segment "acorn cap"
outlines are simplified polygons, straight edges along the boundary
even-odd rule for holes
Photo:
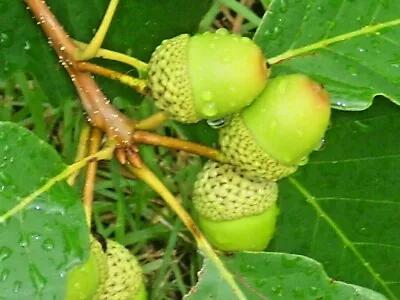
[[[88,259],[85,263],[75,267],[68,273],[67,277],[66,300],[85,300],[89,299],[94,300],[100,299],[100,296],[104,291],[108,273],[108,268],[106,256],[102,249],[101,244],[91,236],[91,247]]]
[[[249,176],[237,168],[229,164],[223,164],[212,161],[207,161],[200,172],[194,185],[193,196],[194,207],[199,214],[211,220],[217,221],[238,219],[243,217],[256,215],[262,213],[277,200],[278,189],[276,183],[271,181],[267,181],[261,178]]]
[[[251,131],[247,127],[240,114],[235,114],[229,123],[219,131],[219,142],[222,154],[225,160],[230,163],[249,173],[252,176],[259,176],[268,180],[276,181],[293,173],[297,170],[297,166],[293,165],[285,165],[273,158],[264,151],[257,142]]]
[[[208,32],[191,37],[185,34],[163,41],[161,45],[156,48],[149,62],[148,85],[157,107],[169,113],[173,119],[186,123],[193,123],[203,119],[216,119],[238,111],[250,104],[262,90],[269,73],[262,51],[254,42],[247,38],[232,34],[225,29],[219,29],[214,33]]]
[[[241,111],[241,116],[246,126],[251,132],[260,147],[270,156],[284,164],[289,165],[297,165],[315,149],[319,146],[329,125],[331,110],[328,94],[322,86],[304,75],[300,74],[293,74],[278,77],[271,80],[261,94],[252,104]]]
[[[107,239],[107,251],[106,251],[109,273],[104,293],[100,297],[101,300],[141,300],[147,298],[144,286],[142,269],[137,260],[124,246],[112,240]]]
[[[192,123],[196,122],[200,119],[196,112],[194,104],[191,86],[189,82],[188,55],[188,48],[190,36],[186,33],[173,38],[165,40],[159,45],[153,53],[149,62],[148,79],[148,86],[155,101],[155,105],[162,110],[167,112],[175,119],[181,122],[188,123]]]

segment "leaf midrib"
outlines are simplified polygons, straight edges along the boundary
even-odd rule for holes
[[[366,269],[371,275],[378,284],[384,289],[388,296],[392,299],[398,299],[392,291],[387,284],[371,266],[369,262],[365,259],[352,242],[344,233],[341,229],[336,223],[322,208],[317,202],[315,197],[297,180],[292,177],[288,177],[289,182],[305,197],[307,202],[314,208],[319,216],[324,219],[342,241],[344,245],[348,247],[350,250]]]
[[[353,31],[326,39],[321,40],[309,45],[295,49],[291,49],[283,53],[267,60],[270,65],[276,64],[283,61],[320,49],[324,48],[332,44],[352,39],[358,37],[374,33],[385,28],[392,27],[400,25],[400,18],[398,18],[393,20],[377,24],[372,26],[368,25],[363,27],[358,30]]]

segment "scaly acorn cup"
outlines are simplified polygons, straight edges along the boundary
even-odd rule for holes
[[[185,123],[194,123],[202,119],[217,119],[238,111],[252,102],[257,95],[261,92],[270,73],[262,52],[258,46],[249,38],[231,34],[225,29],[219,29],[214,33],[208,32],[191,37],[185,34],[163,41],[161,45],[156,48],[149,62],[148,85],[157,107],[169,113],[172,119]]]
[[[89,257],[85,263],[74,268],[68,273],[67,278],[66,300],[96,300],[100,299],[100,295],[104,292],[106,279],[107,279],[108,271],[107,259],[105,253],[103,252],[101,244],[95,239],[91,237],[91,247]]]
[[[145,288],[143,275],[141,267],[135,257],[122,245],[114,241],[107,239],[107,248],[106,252],[109,274],[106,282],[105,283],[105,290],[100,297],[101,300],[147,300],[147,293]]]
[[[275,231],[275,225],[279,210],[276,205],[278,194],[278,188],[276,183],[272,181],[267,181],[259,177],[250,177],[235,166],[208,161],[198,175],[193,192],[193,200],[199,226],[206,237],[215,248],[224,251],[260,251],[266,248]]]
[[[276,181],[295,172],[300,164],[307,159],[308,155],[319,146],[329,125],[331,110],[328,94],[321,85],[302,74],[294,74],[275,78],[270,81],[264,90],[253,103],[234,116],[229,124],[220,130],[219,139],[221,151],[228,162],[237,166],[250,173],[267,179]]]

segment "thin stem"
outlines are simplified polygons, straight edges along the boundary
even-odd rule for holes
[[[164,136],[144,131],[134,131],[132,138],[134,142],[139,143],[165,147],[178,150],[182,150],[188,152],[203,156],[213,160],[222,162],[223,160],[222,156],[219,150],[209,147],[195,143],[175,138],[169,137]]]
[[[110,78],[110,79],[119,81],[124,84],[132,88],[138,92],[145,95],[148,91],[147,84],[146,80],[136,78],[110,69],[94,64],[86,62],[77,63],[76,68],[80,71],[84,71],[100,75],[104,77]]]
[[[243,5],[235,0],[219,0],[220,2],[221,3],[227,6],[237,13],[241,15],[245,18],[251,23],[257,26],[261,23],[261,18],[256,15],[253,11],[244,5]]]
[[[83,194],[83,205],[85,209],[86,218],[88,226],[90,227],[91,223],[92,210],[93,206],[94,192],[94,186],[96,177],[96,173],[99,161],[95,160],[88,163],[88,165],[86,173],[86,177]],[[99,149],[101,144],[101,140],[103,135],[101,131],[97,128],[93,128],[90,141],[89,150],[89,155],[95,154]]]
[[[118,4],[120,0],[110,0],[109,4],[99,27],[95,35],[87,46],[82,50],[79,48],[74,57],[77,60],[87,60],[93,58],[96,54],[104,40],[110,25]]]
[[[140,121],[136,124],[135,129],[142,130],[153,130],[157,129],[162,126],[162,124],[166,122],[169,118],[167,114],[164,112],[157,112],[149,117]]]
[[[91,126],[85,122],[81,131],[79,141],[75,158],[75,162],[80,160],[87,156],[87,140],[88,142],[90,136]],[[76,179],[79,174],[79,171],[72,173],[67,180],[67,182],[71,187],[75,184]]]
[[[23,198],[20,202],[7,212],[0,216],[0,223],[4,222],[10,217],[14,215],[23,209],[38,197],[38,196],[47,191],[55,184],[65,179],[78,170],[86,166],[90,161],[95,160],[107,160],[111,158],[114,150],[116,146],[116,142],[112,142],[112,143],[102,150],[79,161],[73,164],[68,166],[60,173],[52,178],[42,186],[27,196]]]
[[[201,33],[207,31],[210,29],[219,12],[220,12],[221,4],[219,0],[214,0],[210,8],[206,14],[201,21],[199,25],[198,30]]]
[[[94,57],[102,58],[104,59],[117,61],[131,66],[139,70],[143,71],[147,71],[148,68],[148,64],[134,57],[118,52],[106,49],[100,48],[97,52]],[[74,40],[75,44],[78,45],[79,48],[83,48],[87,46],[87,44],[76,40]]]
[[[192,234],[195,239],[200,250],[202,250],[203,254],[216,265],[222,276],[231,287],[234,293],[237,295],[238,299],[247,299],[240,289],[231,273],[227,270],[225,266],[202,233],[186,210],[165,186],[144,164],[142,168],[135,168],[129,165],[129,170],[148,185],[164,199],[164,200],[178,216]]]
[[[357,37],[370,34],[378,31],[385,28],[400,25],[400,19],[390,21],[370,26],[366,26],[358,30],[354,31],[327,39],[323,40],[317,42],[300,48],[289,50],[277,56],[268,59],[268,63],[271,65],[276,64],[288,59],[298,56],[303,55],[316,50],[326,47],[329,45],[351,39]]]

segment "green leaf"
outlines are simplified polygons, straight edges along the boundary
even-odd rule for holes
[[[2,15],[0,19],[0,79],[7,79],[17,70],[29,72],[37,79],[52,104],[62,103],[68,98],[75,98],[76,94],[70,79],[59,63],[56,55],[22,1],[0,1],[0,11]],[[194,33],[200,20],[207,10],[210,4],[211,0],[173,0],[165,1],[161,0],[153,1],[151,5],[139,0],[122,0],[119,5],[114,19],[105,41],[103,47],[132,55],[147,62],[155,48],[164,39],[172,37],[182,33]],[[90,41],[99,25],[108,4],[110,0],[92,0],[88,1],[72,0],[48,0],[47,2],[56,16],[69,34],[74,38],[86,42]],[[136,94],[129,88],[107,79],[98,79],[102,87],[111,98],[118,96],[137,100],[141,97]],[[125,72],[131,71],[131,67],[121,66],[116,63],[103,63],[101,64]]]
[[[312,259],[298,255],[278,253],[238,253],[225,258],[224,262],[240,284],[243,291],[249,299],[368,299],[386,299],[385,297],[373,291],[360,287],[348,284],[330,279],[324,271],[322,265]],[[224,281],[221,280],[220,275],[215,267],[210,261],[206,261],[205,265],[200,275],[200,281],[184,299],[193,300],[216,299],[214,300],[236,299],[236,297],[229,288]]]
[[[375,95],[383,95],[400,105],[400,45],[397,38],[400,34],[400,2],[396,0],[364,0],[361,5],[360,1],[302,0],[275,0],[271,5],[255,35],[254,39],[263,50],[270,63],[283,62],[273,66],[273,76],[290,73],[305,73],[325,85],[331,96],[331,100],[334,107],[345,110],[361,110],[369,107]]]
[[[397,261],[400,261],[400,240],[399,231],[400,201],[399,197],[400,191],[398,180],[400,176],[400,140],[398,136],[400,129],[400,108],[388,101],[380,99],[369,110],[355,113],[335,112],[332,127],[327,134],[324,150],[312,154],[310,162],[291,177],[280,182],[279,206],[282,213],[278,219],[277,234],[270,248],[271,251],[295,253],[311,257],[322,263],[329,274],[335,279],[371,288],[385,294],[392,299],[398,299],[400,292],[400,274]]]
[[[88,240],[88,231],[80,199],[72,189],[64,182],[56,183],[50,190],[42,194],[24,209],[0,224],[0,299],[4,300],[37,299],[63,299],[66,271],[86,258],[89,247]],[[40,140],[31,132],[15,124],[0,121],[0,178],[0,216],[18,204],[20,200],[39,188],[50,178],[59,173],[66,167],[55,150]]]

